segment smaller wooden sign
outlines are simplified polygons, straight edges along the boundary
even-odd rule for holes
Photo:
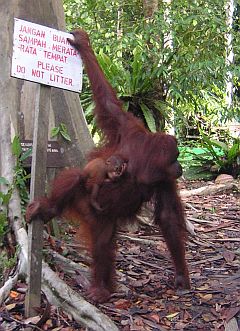
[[[47,168],[61,168],[66,166],[66,164],[64,156],[64,149],[60,146],[58,142],[54,141],[48,141],[47,152]],[[22,151],[25,152],[30,148],[32,148],[33,144],[33,140],[22,140],[21,143]],[[32,157],[30,156],[23,162],[23,166],[27,167],[31,167]]]

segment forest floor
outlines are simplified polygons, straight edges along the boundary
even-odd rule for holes
[[[120,232],[118,243],[117,265],[118,275],[118,292],[112,296],[108,303],[96,305],[100,310],[111,318],[122,331],[153,331],[180,330],[193,331],[197,330],[206,331],[240,331],[240,194],[231,190],[216,195],[188,197],[184,200],[187,218],[194,226],[196,235],[189,235],[187,247],[187,258],[192,286],[191,290],[183,291],[176,291],[173,286],[174,278],[172,263],[167,248],[157,227],[141,224],[135,232],[128,233]],[[23,330],[24,314],[24,300],[26,284],[18,283],[0,310],[0,330]],[[44,322],[37,330],[60,330],[64,331],[79,330],[86,331],[60,310],[51,306],[48,310],[48,316]],[[82,278],[80,274],[72,276],[66,273],[63,266],[59,263],[53,267],[63,279],[76,290],[81,291]],[[81,261],[69,251],[69,257],[77,262]],[[186,188],[189,189],[200,183],[187,183]],[[61,248],[67,252],[70,246],[66,243]]]

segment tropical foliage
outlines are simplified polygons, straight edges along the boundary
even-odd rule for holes
[[[181,162],[185,169],[184,173],[187,178],[195,179],[197,178],[208,179],[214,178],[218,175],[223,173],[233,175],[236,179],[240,174],[240,138],[225,137],[225,142],[219,140],[214,137],[208,138],[210,137],[200,130],[201,132],[201,143],[200,147],[183,147],[181,150]]]
[[[105,72],[123,100],[127,109],[144,118],[150,129],[153,130],[161,128],[162,119],[169,120],[173,108],[175,117],[175,125],[187,125],[189,121],[194,122],[196,113],[200,116],[206,117],[213,125],[238,116],[239,102],[238,98],[230,109],[226,109],[225,94],[226,75],[229,70],[233,72],[236,85],[239,73],[239,66],[237,62],[229,68],[226,64],[226,33],[228,28],[226,24],[226,0],[197,1],[191,2],[184,0],[172,2],[171,8],[167,7],[164,1],[151,19],[146,18],[143,4],[138,1],[129,2],[123,1],[64,0],[66,15],[69,31],[79,26],[89,31],[95,48],[99,53],[99,58]],[[236,3],[235,24],[232,30],[234,53],[239,54],[239,44],[236,39],[239,32],[237,11],[239,4]],[[86,98],[83,94],[84,104]],[[172,47],[169,46],[170,39]]]
[[[151,131],[157,131],[169,126],[174,128],[180,142],[186,140],[188,127],[195,127],[200,138],[201,134],[200,129],[210,134],[213,127],[221,126],[228,121],[240,121],[240,85],[239,81],[240,65],[239,23],[240,9],[240,0],[234,0],[234,8],[233,25],[229,26],[227,19],[229,11],[229,4],[228,0],[192,1],[182,0],[160,1],[157,10],[153,10],[153,14],[149,16],[144,5],[146,1],[127,1],[109,0],[105,1],[87,0],[64,0],[67,25],[69,31],[79,27],[88,31],[99,61],[108,79],[117,91],[119,98],[123,101],[125,110],[130,111],[142,119]],[[96,130],[92,113],[93,107],[90,90],[85,76],[85,84],[81,99],[87,120],[90,125],[94,134]],[[230,107],[226,100],[226,83],[230,72],[234,88],[233,98]],[[234,55],[233,63],[227,62],[227,37],[231,35],[231,45]],[[206,136],[202,135],[203,141]]]

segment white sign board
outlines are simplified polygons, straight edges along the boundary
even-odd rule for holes
[[[14,31],[14,39],[11,76],[39,83],[77,92],[80,92],[82,87],[82,61],[77,51],[67,42],[67,38],[74,38],[71,34],[15,18]]]

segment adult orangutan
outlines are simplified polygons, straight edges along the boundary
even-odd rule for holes
[[[86,179],[81,169],[64,170],[53,183],[51,192],[49,196],[32,202],[27,211],[27,221],[33,220],[38,216],[43,217],[46,221],[55,215],[74,218],[82,223],[80,227],[91,243],[90,247],[93,259],[92,268],[92,282],[89,291],[90,298],[97,302],[103,302],[107,300],[114,289],[115,269],[115,238],[117,221],[132,220],[139,210],[143,202],[153,199],[155,204],[154,213],[155,223],[159,225],[172,257],[175,268],[175,285],[179,288],[190,288],[190,283],[188,270],[185,259],[185,220],[181,202],[177,193],[176,180],[181,174],[181,167],[177,160],[179,154],[176,140],[173,136],[162,133],[150,133],[140,121],[131,114],[123,111],[121,102],[117,98],[116,93],[106,79],[98,63],[91,47],[88,35],[82,30],[73,31],[74,40],[67,40],[81,55],[90,81],[95,103],[95,114],[98,126],[102,129],[105,139],[103,146],[94,150],[90,154],[89,159],[101,158],[105,160],[113,154],[120,154],[128,161],[127,170],[124,175],[119,177],[119,181],[104,181],[99,190],[98,197],[98,203],[105,208],[101,211],[97,211],[91,206],[90,195],[86,188]]]

